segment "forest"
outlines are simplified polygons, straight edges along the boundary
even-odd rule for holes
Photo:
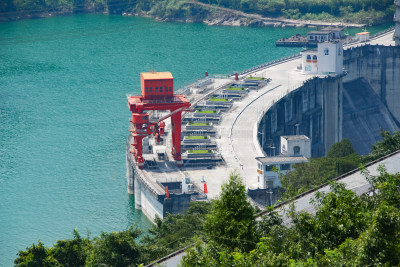
[[[129,13],[137,15],[148,16],[156,18],[174,20],[183,20],[186,18],[195,18],[195,21],[200,21],[216,13],[216,6],[239,10],[248,13],[253,13],[268,17],[280,17],[294,19],[310,20],[333,21],[357,23],[370,25],[393,21],[394,7],[393,0],[305,0],[301,1],[295,0],[200,0],[199,2],[211,5],[211,7],[206,7],[198,5],[196,1],[184,0],[3,0],[0,4],[0,17],[6,18],[31,17],[40,16],[45,13],[66,14],[96,12],[115,14]]]
[[[289,200],[298,193],[312,189],[321,184],[330,183],[331,193],[317,193],[313,201],[317,213],[295,212],[291,207],[286,210],[286,219],[272,207],[266,208],[271,211],[257,221],[257,210],[248,202],[245,187],[240,177],[234,172],[222,187],[221,196],[210,202],[192,202],[189,209],[185,214],[169,215],[162,220],[156,219],[155,224],[148,230],[142,231],[133,226],[122,232],[103,233],[99,236],[93,238],[88,233],[84,238],[75,228],[72,239],[58,241],[51,247],[47,247],[40,241],[18,252],[17,257],[14,262],[16,266],[134,266],[149,263],[183,247],[195,243],[196,245],[189,249],[183,261],[183,266],[377,266],[398,266],[400,262],[400,173],[392,174],[380,167],[380,175],[373,176],[363,171],[371,186],[371,193],[366,195],[357,195],[352,191],[346,189],[343,184],[333,181],[336,176],[368,162],[378,159],[393,152],[400,150],[400,131],[391,134],[383,130],[382,135],[383,139],[374,145],[370,154],[366,156],[357,155],[348,140],[343,140],[332,147],[326,157],[312,159],[310,163],[300,165],[283,177],[283,200]]]

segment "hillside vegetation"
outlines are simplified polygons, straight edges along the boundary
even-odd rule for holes
[[[215,7],[221,7],[261,15],[267,17],[280,17],[292,19],[334,21],[368,24],[374,24],[392,21],[394,12],[393,0],[305,0],[301,1],[295,0],[202,0],[198,1],[184,0],[3,0],[0,4],[0,16],[2,20],[28,17],[43,16],[49,13],[62,14],[67,14],[89,12],[103,12],[115,14],[129,13],[142,16],[148,16],[165,20],[192,21],[201,21],[217,17],[226,12]]]

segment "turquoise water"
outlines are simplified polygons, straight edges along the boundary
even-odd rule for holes
[[[176,89],[202,76],[206,70],[211,74],[229,73],[242,70],[268,61],[299,52],[300,48],[275,48],[274,40],[298,33],[306,33],[309,29],[274,28],[209,27],[201,24],[160,23],[144,18],[100,15],[77,15],[73,16],[21,21],[0,24],[0,266],[11,266],[18,250],[23,249],[40,239],[49,247],[58,239],[71,238],[73,229],[77,228],[84,236],[88,230],[93,237],[103,231],[109,232],[123,230],[134,224],[143,230],[151,224],[142,213],[134,209],[134,199],[126,193],[125,142],[127,136],[130,116],[126,103],[126,93],[139,94],[139,73],[147,70],[170,71],[174,74]]]

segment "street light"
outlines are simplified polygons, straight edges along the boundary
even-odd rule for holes
[[[268,188],[271,190],[266,192],[269,193],[270,197],[270,204],[269,202],[270,205],[268,206],[272,206],[272,195],[273,193],[272,188]]]

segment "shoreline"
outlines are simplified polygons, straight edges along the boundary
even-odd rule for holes
[[[312,28],[332,26],[339,26],[344,27],[359,28],[367,26],[366,24],[349,23],[339,22],[330,22],[307,20],[300,20],[288,19],[281,17],[274,18],[272,17],[266,17],[256,14],[247,13],[240,11],[211,5],[195,1],[190,1],[185,4],[203,8],[212,11],[204,17],[198,16],[196,17],[192,16],[188,16],[184,18],[156,17],[152,16],[147,12],[138,12],[134,13],[124,12],[120,15],[127,16],[135,16],[151,18],[157,21],[166,22],[195,23],[202,23],[209,26],[233,26],[256,27],[305,27]]]
[[[182,18],[160,17],[150,15],[149,12],[142,11],[136,12],[124,12],[114,15],[142,17],[151,18],[157,21],[166,22],[195,23],[202,23],[209,26],[221,26],[264,27],[305,27],[312,28],[334,26],[357,28],[365,27],[366,24],[349,23],[339,22],[331,22],[307,20],[300,20],[288,19],[281,17],[274,18],[270,17],[266,17],[256,14],[244,13],[244,12],[221,7],[213,6],[195,1],[190,1],[185,4],[202,8],[206,10],[213,10],[205,15],[193,16],[189,16]],[[5,22],[9,22],[30,19],[37,19],[58,16],[65,16],[79,14],[113,14],[107,11],[109,10],[102,11],[96,10],[93,8],[89,8],[83,11],[77,12],[67,9],[52,11],[47,11],[19,12],[17,11],[13,12],[8,15],[0,14],[0,23]]]

